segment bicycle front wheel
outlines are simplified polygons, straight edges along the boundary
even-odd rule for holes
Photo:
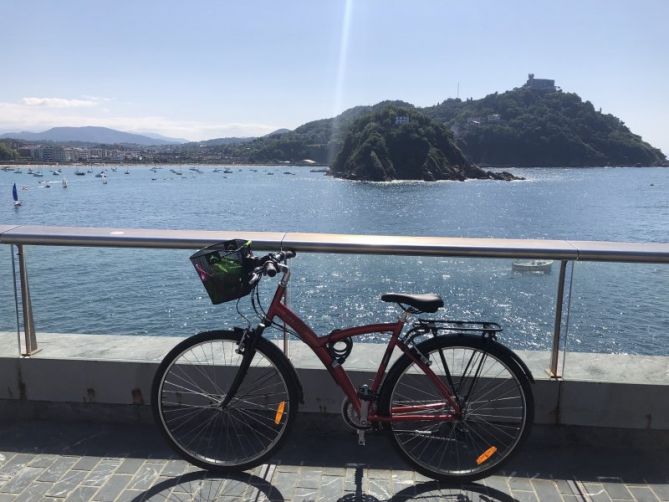
[[[404,355],[391,368],[381,390],[379,405],[381,415],[390,417],[389,430],[398,449],[408,462],[425,475],[447,481],[467,482],[485,477],[501,466],[526,438],[534,416],[534,404],[529,380],[505,347],[493,341],[474,336],[456,335],[433,338],[417,345],[418,352],[429,359],[429,368],[450,390],[462,410],[458,416],[438,388],[410,358]]]
[[[155,375],[152,390],[152,405],[155,419],[168,443],[185,459],[202,468],[218,471],[243,470],[258,465],[278,448],[285,437],[297,411],[298,391],[286,358],[272,343],[262,338],[258,340],[256,352],[249,369],[234,398],[223,408],[222,403],[241,363],[242,356],[236,352],[241,335],[232,331],[213,331],[198,334],[179,343],[163,360]]]

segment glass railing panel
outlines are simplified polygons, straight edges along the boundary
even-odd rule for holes
[[[564,378],[570,379],[648,383],[669,383],[669,267],[662,264],[643,264],[580,262],[575,265],[568,333],[565,338]]]
[[[504,330],[500,337],[501,342],[532,357],[532,369],[545,370],[548,366],[554,317],[554,309],[559,263],[554,263],[549,271],[518,271],[513,268],[513,260],[467,258],[397,256],[314,254],[301,254],[294,262],[289,302],[291,306],[311,324],[319,334],[326,334],[336,328],[396,319],[398,312],[396,305],[380,302],[381,295],[388,292],[437,293],[444,297],[445,309],[436,314],[424,314],[425,318],[446,317],[459,320],[493,321],[499,323]],[[373,337],[362,337],[360,341],[381,342]]]
[[[381,294],[389,292],[433,292],[442,295],[446,304],[445,311],[428,317],[446,316],[451,319],[499,322],[505,330],[499,340],[515,349],[534,353],[533,358],[539,360],[534,367],[548,365],[559,264],[554,264],[551,272],[514,270],[512,260],[493,259],[300,253],[291,263],[292,275],[288,304],[321,336],[334,329],[361,324],[394,321],[398,314],[397,306],[380,301]],[[25,246],[38,342],[43,333],[63,333],[165,337],[185,337],[204,330],[246,325],[242,314],[252,323],[258,322],[248,298],[219,305],[212,305],[188,258],[193,251],[180,250]],[[275,286],[275,281],[264,279],[260,288],[261,304],[268,305]],[[360,337],[361,342],[378,343],[385,340],[383,336]],[[268,336],[281,337],[283,333],[268,331]]]
[[[9,334],[6,338],[12,341],[11,347],[4,347],[3,353],[14,356],[18,354],[17,325],[16,305],[14,291],[14,280],[12,276],[12,252],[10,246],[0,246],[0,286],[0,322],[0,332]],[[15,263],[17,274],[16,283],[18,288],[20,287],[18,281],[18,260]],[[14,254],[16,254],[16,248],[14,247]]]

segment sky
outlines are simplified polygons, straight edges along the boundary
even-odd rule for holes
[[[191,140],[236,136],[256,136],[331,116],[355,105],[370,105],[386,99],[400,99],[418,106],[430,106],[452,97],[477,98],[523,85],[529,73],[555,80],[557,85],[623,120],[632,131],[669,155],[669,1],[665,0],[532,0],[478,1],[308,0],[303,1],[101,0],[1,0],[0,59],[0,131],[39,131],[58,126],[104,126],[131,132],[147,132]]]

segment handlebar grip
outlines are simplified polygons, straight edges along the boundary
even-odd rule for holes
[[[270,261],[265,264],[265,270],[266,274],[270,277],[274,277],[277,273],[277,270],[275,264]]]

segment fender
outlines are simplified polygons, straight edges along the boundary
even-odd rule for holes
[[[515,352],[496,340],[486,337],[469,333],[444,333],[442,329],[437,328],[436,332],[431,332],[432,336],[437,337],[463,337],[486,342],[484,343],[494,344],[499,351],[509,356],[510,359],[516,364],[523,374],[527,377],[531,384],[535,384],[535,380],[531,372],[526,364]],[[406,334],[410,336],[413,331],[417,332],[415,336],[426,333],[421,330],[422,326],[415,326]]]
[[[532,384],[534,384],[535,380],[531,372],[525,363],[515,352],[504,345],[496,341],[492,341],[497,347],[501,351],[505,353],[518,365],[521,370]]]

